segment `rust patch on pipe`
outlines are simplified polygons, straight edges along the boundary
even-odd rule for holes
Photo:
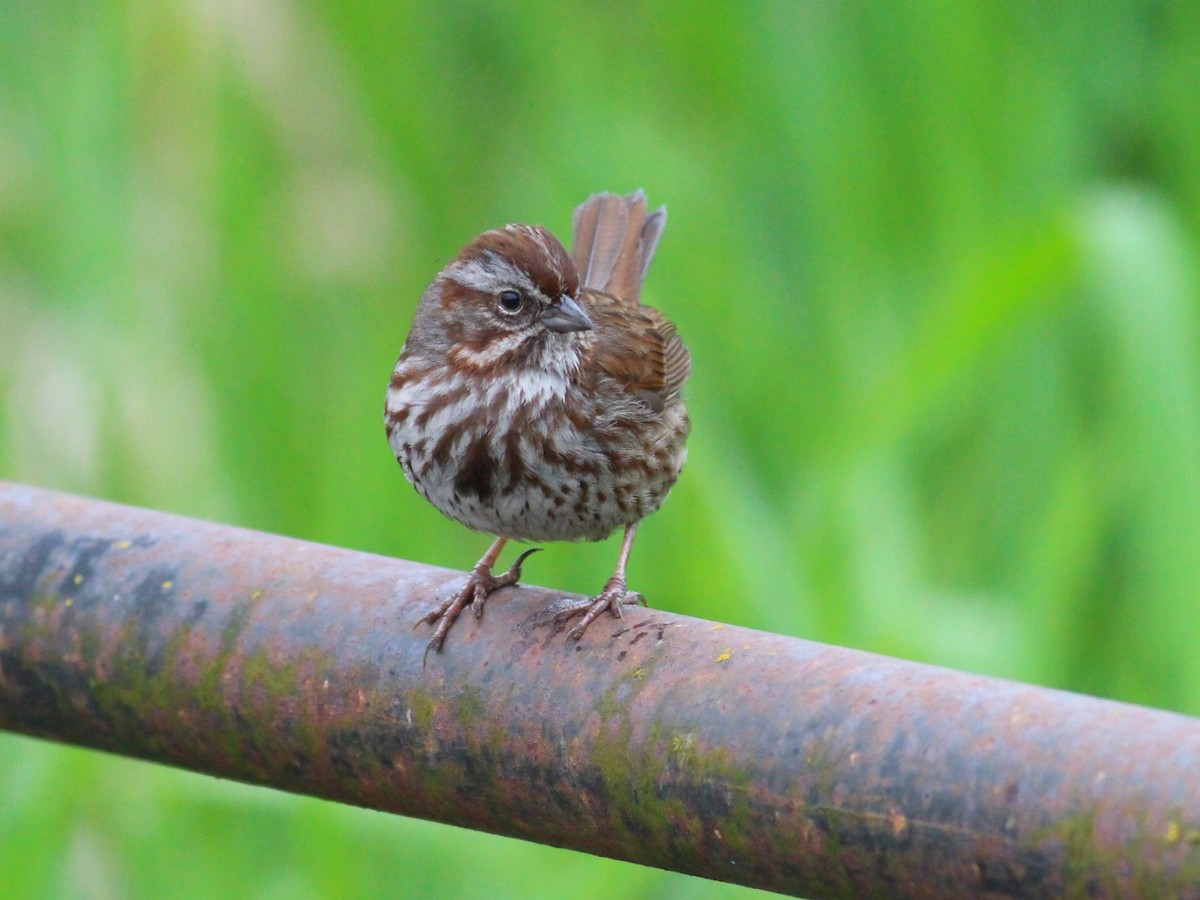
[[[436,820],[751,886],[815,897],[1200,897],[1200,721],[1174,715],[645,610],[594,626],[577,645],[551,626],[553,592],[509,588],[493,597],[482,624],[468,617],[422,669],[425,635],[410,624],[462,574],[0,482],[0,724],[3,728],[368,807]]]

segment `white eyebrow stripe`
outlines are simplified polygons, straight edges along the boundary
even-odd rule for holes
[[[507,258],[493,251],[486,251],[483,255],[466,261],[456,261],[445,268],[442,273],[442,277],[452,280],[466,287],[485,292],[490,292],[504,285],[510,285],[530,291],[534,290],[534,284],[526,272]]]

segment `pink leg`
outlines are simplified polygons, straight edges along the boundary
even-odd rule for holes
[[[631,549],[638,525],[635,521],[626,527],[622,544],[615,572],[601,593],[590,599],[577,602],[555,614],[555,621],[562,622],[582,613],[583,617],[578,624],[569,631],[568,635],[571,639],[578,640],[590,624],[606,610],[619,619],[622,615],[621,605],[646,604],[646,600],[639,593],[628,591],[626,583],[626,569]]]
[[[520,577],[522,564],[528,556],[541,548],[533,548],[522,553],[508,570],[499,576],[493,576],[492,569],[509,539],[505,537],[498,537],[471,571],[463,587],[442,601],[418,621],[418,625],[423,623],[436,624],[435,630],[426,648],[425,658],[430,651],[440,652],[448,632],[463,610],[469,603],[477,618],[481,618],[487,597],[497,589],[517,583]]]

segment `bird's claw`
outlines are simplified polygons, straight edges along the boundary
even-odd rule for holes
[[[555,614],[554,620],[558,625],[582,613],[582,620],[568,631],[568,638],[576,641],[580,639],[589,625],[606,610],[615,618],[623,618],[622,605],[647,605],[645,598],[640,593],[627,590],[624,580],[613,577],[608,583],[602,592],[595,597],[573,603]]]
[[[460,589],[441,601],[414,624],[414,629],[422,624],[437,624],[434,632],[426,646],[423,658],[423,667],[430,652],[439,652],[444,644],[448,632],[468,604],[477,619],[481,618],[489,595],[500,588],[517,584],[521,575],[522,566],[527,557],[542,548],[532,548],[521,553],[508,570],[497,576],[492,574],[490,567],[479,565],[473,569]]]

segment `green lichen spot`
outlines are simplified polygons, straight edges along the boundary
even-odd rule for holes
[[[411,715],[413,726],[424,732],[429,730],[432,724],[437,705],[436,701],[428,694],[420,691],[414,691],[409,698],[409,711]]]

